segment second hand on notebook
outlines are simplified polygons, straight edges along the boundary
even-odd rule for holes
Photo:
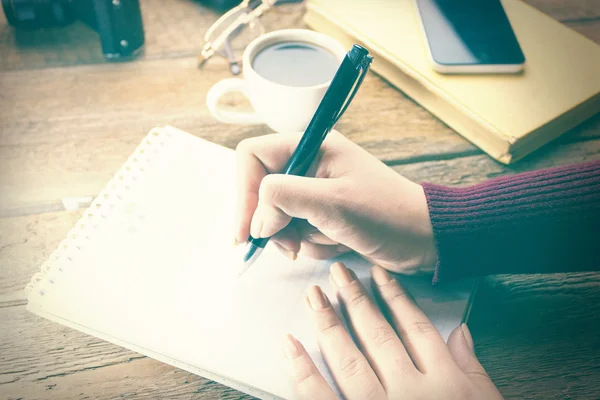
[[[297,147],[281,174],[301,176],[305,175],[318,152],[323,141],[347,108],[358,90],[372,61],[367,49],[355,44],[344,58],[323,98],[305,131]],[[255,238],[249,236],[247,248],[243,261],[243,265],[238,277],[245,273],[257,259],[268,242],[270,238]]]

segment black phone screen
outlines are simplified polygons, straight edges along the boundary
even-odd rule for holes
[[[427,40],[434,62],[444,66],[461,65],[488,64],[493,65],[524,64],[525,58],[500,0],[416,0]]]

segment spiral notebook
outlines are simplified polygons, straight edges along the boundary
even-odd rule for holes
[[[27,286],[28,309],[35,314],[234,388],[259,398],[293,398],[280,345],[284,333],[292,333],[301,340],[330,384],[335,388],[315,341],[303,298],[309,285],[319,284],[338,307],[327,280],[330,261],[299,260],[292,262],[268,245],[258,262],[239,279],[237,273],[242,255],[232,244],[233,213],[236,197],[236,169],[233,151],[171,127],[153,129],[97,198]],[[474,281],[463,281],[442,290],[432,289],[430,279],[402,278],[405,284],[445,338],[465,318],[474,286]],[[366,283],[369,265],[354,255],[342,258]]]

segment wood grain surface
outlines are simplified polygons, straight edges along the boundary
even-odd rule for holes
[[[94,195],[118,169],[137,144],[152,127],[169,124],[233,149],[243,138],[270,133],[264,126],[236,126],[219,124],[208,112],[204,104],[206,93],[213,83],[229,76],[224,63],[217,60],[201,72],[194,68],[195,59],[182,58],[170,60],[155,60],[119,65],[107,64],[48,69],[41,73],[35,70],[0,72],[2,87],[0,99],[0,170],[8,172],[0,176],[0,215],[28,212],[68,196]],[[409,99],[375,76],[371,75],[365,80],[363,88],[337,128],[348,137],[382,160],[391,164],[483,154],[480,150]],[[600,118],[594,118],[565,135],[568,140],[577,141],[600,137]],[[240,96],[226,99],[231,107],[244,107],[245,102]]]
[[[140,58],[131,63],[107,63],[102,56],[97,34],[79,22],[65,28],[18,32],[8,26],[0,11],[0,399],[162,398],[177,399],[230,399],[249,398],[229,388],[27,313],[23,287],[82,214],[82,210],[64,211],[63,198],[97,195],[152,126],[169,124],[233,149],[244,138],[270,133],[265,127],[230,126],[217,123],[203,104],[210,85],[230,75],[223,60],[216,59],[199,71],[195,64],[205,30],[218,15],[193,0],[141,0],[147,44]],[[469,322],[480,359],[507,399],[600,399],[600,273],[487,277],[476,296]],[[513,166],[499,165],[408,98],[371,73],[338,130],[411,180],[462,186],[501,175],[600,158],[600,116],[595,117]],[[600,3],[596,0],[530,0],[526,2],[600,44]],[[263,18],[267,30],[302,26],[303,4],[281,5]],[[223,103],[231,108],[249,107],[241,96],[228,96]]]

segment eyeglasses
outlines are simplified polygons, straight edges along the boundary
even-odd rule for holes
[[[241,71],[241,61],[238,57],[250,42],[264,33],[264,28],[260,23],[259,19],[263,14],[274,6],[277,0],[244,0],[237,6],[230,10],[222,16],[209,28],[204,37],[204,45],[199,58],[199,68],[203,67],[210,58],[217,54],[224,57],[228,60],[230,70],[234,75],[238,75]]]

